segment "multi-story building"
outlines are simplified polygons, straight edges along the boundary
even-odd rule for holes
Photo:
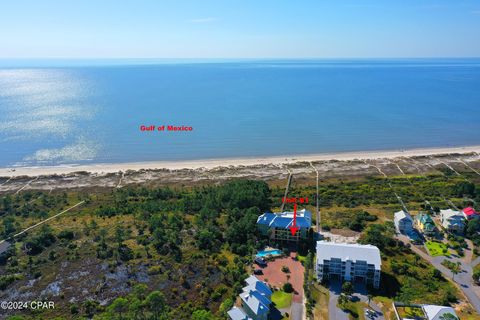
[[[257,220],[257,228],[263,235],[268,236],[272,239],[283,241],[298,241],[301,239],[306,239],[308,235],[308,232],[311,227],[311,212],[304,209],[297,212],[295,224],[300,229],[293,235],[290,229],[294,224],[294,212],[289,212],[275,213],[269,212],[262,214]]]
[[[411,216],[408,212],[402,210],[402,211],[395,212],[394,217],[394,222],[396,230],[399,233],[406,234],[410,234],[413,230],[413,220]]]
[[[430,215],[429,215],[425,213],[421,212],[415,216],[415,218],[414,223],[416,228],[421,231],[424,235],[429,236],[433,236],[436,234],[436,230],[437,230],[434,222]]]
[[[335,279],[354,282],[360,281],[371,285],[375,288],[379,288],[380,282],[381,264],[380,251],[376,246],[370,245],[351,244],[343,243],[336,243],[324,241],[318,241],[316,250],[317,254],[316,267],[316,272],[318,280]]]
[[[465,226],[465,218],[463,214],[459,211],[455,211],[451,209],[447,209],[445,210],[441,210],[440,213],[440,218],[442,225],[442,227],[446,230],[450,232],[458,233],[460,234],[464,232]]]

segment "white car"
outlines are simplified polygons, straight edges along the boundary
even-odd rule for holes
[[[370,319],[374,319],[376,315],[376,312],[370,309],[366,309],[365,312],[365,316]]]

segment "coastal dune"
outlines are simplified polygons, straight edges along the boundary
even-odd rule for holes
[[[466,146],[460,147],[425,148],[402,150],[368,151],[345,152],[339,153],[326,153],[299,155],[291,155],[251,158],[230,158],[191,160],[169,161],[138,162],[126,163],[110,163],[78,165],[41,166],[35,167],[22,167],[0,168],[0,177],[38,176],[59,175],[66,175],[78,172],[86,172],[96,174],[101,174],[123,172],[130,170],[136,171],[141,170],[178,170],[187,169],[191,170],[202,169],[210,170],[216,168],[222,167],[253,166],[271,165],[275,166],[299,163],[300,162],[311,162],[336,160],[341,161],[388,159],[407,157],[414,157],[448,155],[457,154],[467,154],[480,155],[480,146]]]

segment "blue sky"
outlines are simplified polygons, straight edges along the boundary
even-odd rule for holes
[[[409,57],[480,57],[480,2],[475,0],[238,0],[50,0],[17,0],[3,2],[0,9],[0,58],[328,58]]]

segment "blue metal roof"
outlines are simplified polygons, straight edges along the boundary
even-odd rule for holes
[[[257,220],[257,224],[264,225],[274,228],[283,228],[287,229],[293,225],[293,220],[294,212],[288,212],[276,213],[268,212],[261,215]],[[311,227],[311,212],[304,209],[297,212],[296,225],[300,228],[307,228],[307,229]]]
[[[243,292],[240,296],[242,300],[244,304],[245,303],[254,314],[258,316],[264,314],[268,314],[270,310],[269,311],[269,306],[271,302],[264,296],[262,296],[259,292],[250,290],[251,291]]]

